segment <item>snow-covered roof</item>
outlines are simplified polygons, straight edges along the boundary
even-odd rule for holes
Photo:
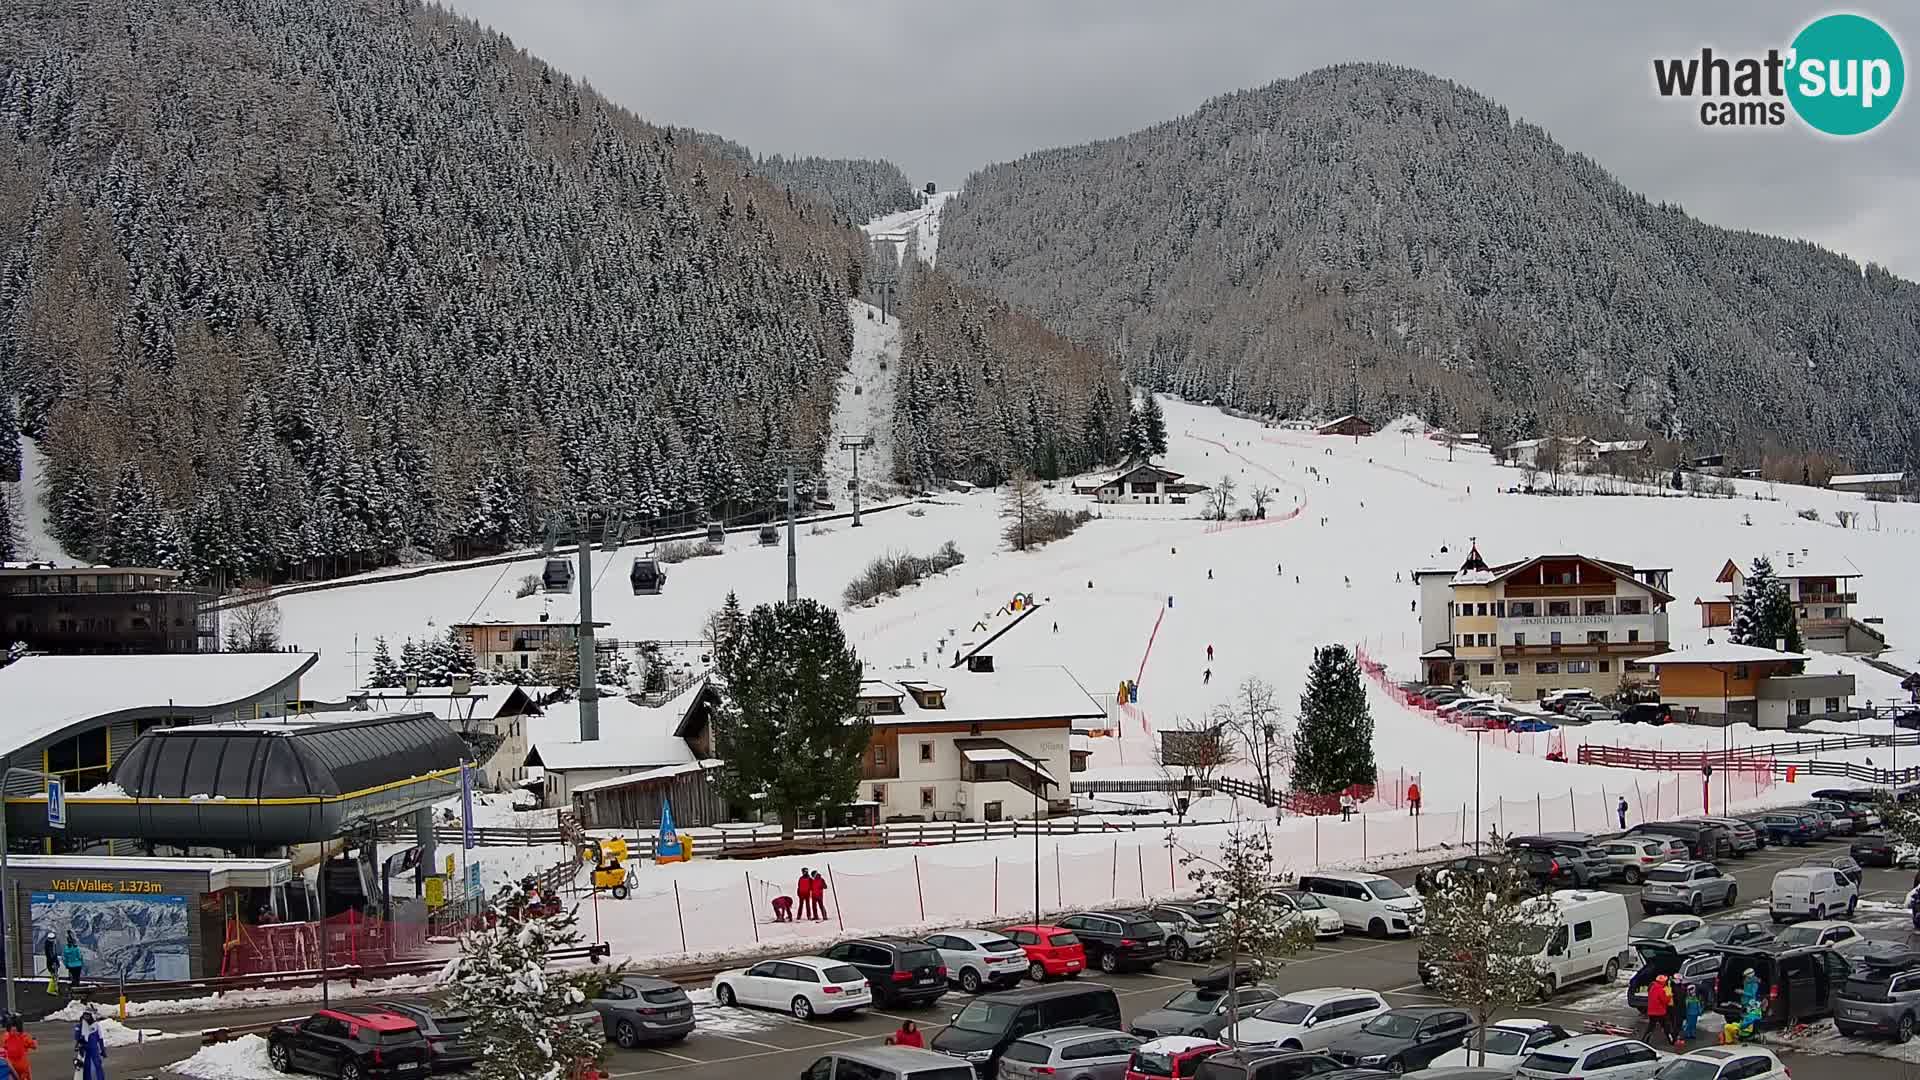
[[[1788,564],[1783,557],[1767,555],[1776,577],[1788,579],[1856,578],[1865,576],[1855,565],[1845,561],[1818,561],[1813,558],[1796,558],[1792,564]],[[1732,560],[1728,560],[1715,579],[1723,583],[1731,583],[1736,575],[1743,578],[1750,576],[1750,566],[1742,567]]]
[[[881,714],[869,717],[877,727],[921,723],[966,723],[1021,720],[1066,720],[1105,717],[1105,711],[1066,668],[1058,666],[1000,668],[991,672],[950,671],[944,684],[921,672],[895,672],[889,680],[875,678],[862,681],[861,696],[899,696],[903,712],[899,715]],[[922,708],[896,684],[925,681],[947,686],[943,708]]]
[[[1833,476],[1829,479],[1829,486],[1844,484],[1901,483],[1905,478],[1905,472],[1892,472],[1890,473],[1856,474],[1839,475]]]
[[[18,750],[78,724],[137,715],[186,715],[214,713],[259,698],[296,679],[319,659],[316,653],[276,653],[26,656],[0,670],[0,700],[6,703],[4,719],[0,719],[0,749]]]
[[[571,793],[577,794],[627,786],[632,784],[664,779],[719,767],[723,762],[717,759],[706,759],[697,761],[642,770],[573,787]]]
[[[1485,570],[1464,568],[1452,579],[1455,585],[1470,585],[1487,584],[1510,578],[1531,567],[1545,561],[1575,560],[1603,569],[1620,580],[1634,584],[1653,594],[1662,601],[1672,601],[1674,597],[1659,587],[1639,578],[1637,569],[1629,564],[1577,553],[1569,552],[1537,555],[1513,562],[1492,566]],[[1472,565],[1471,557],[1467,565]]]
[[[373,708],[411,712],[420,711],[430,712],[444,720],[491,719],[499,715],[518,695],[528,706],[533,702],[520,687],[509,684],[473,686],[467,695],[454,695],[448,686],[420,686],[415,694],[408,694],[404,688],[368,688],[356,691],[356,695],[364,694],[367,705]]]
[[[531,747],[525,764],[542,766],[550,772],[591,769],[656,767],[691,763],[697,760],[692,750],[684,740],[668,735],[650,735],[615,733],[607,728],[603,716],[602,739],[590,742],[568,741],[542,741]]]
[[[642,705],[622,696],[602,696],[598,703],[600,730],[604,738],[617,738],[627,736],[674,737],[678,726],[694,700],[687,693],[695,693],[705,683],[697,683],[689,691],[658,705]],[[577,697],[561,701],[554,701],[542,707],[542,715],[526,720],[526,728],[530,743],[538,745],[550,742],[573,742],[579,739],[579,707]]]
[[[1015,762],[1035,772],[1051,783],[1058,782],[1038,759],[1003,744],[998,746],[970,746],[961,748],[962,756],[971,763],[987,763],[999,761]]]
[[[1648,446],[1648,440],[1597,441],[1593,445],[1596,453],[1638,452],[1646,450]]]
[[[1743,664],[1770,661],[1804,661],[1810,659],[1806,654],[1781,652],[1753,646],[1729,643],[1718,643],[1679,649],[1648,657],[1638,662],[1649,665],[1708,664]]]
[[[1216,1040],[1191,1036],[1179,1035],[1159,1037],[1141,1045],[1138,1049],[1151,1053],[1178,1054],[1197,1049],[1222,1045]]]

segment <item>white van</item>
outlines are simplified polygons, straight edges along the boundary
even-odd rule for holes
[[[1300,876],[1298,883],[1299,888],[1320,898],[1324,904],[1340,915],[1346,927],[1365,932],[1375,937],[1413,934],[1424,911],[1423,904],[1396,881],[1379,874],[1322,871]]]
[[[1537,959],[1549,992],[1586,979],[1596,979],[1611,984],[1622,967],[1627,966],[1634,956],[1628,943],[1629,917],[1626,897],[1617,893],[1586,890],[1557,890],[1551,894],[1557,910],[1557,922]]]
[[[1778,923],[1801,919],[1825,919],[1843,912],[1851,919],[1858,901],[1858,885],[1836,869],[1818,866],[1801,866],[1780,871],[1773,878],[1770,895],[1770,914],[1773,922]]]

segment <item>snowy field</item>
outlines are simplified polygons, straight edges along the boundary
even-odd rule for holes
[[[1267,521],[1221,525],[1198,520],[1199,506],[1107,507],[1075,536],[1029,554],[1002,551],[996,494],[946,495],[917,507],[870,515],[857,531],[841,521],[799,534],[799,589],[837,607],[842,586],[878,554],[930,551],[951,538],[968,557],[964,565],[880,604],[843,613],[848,635],[872,671],[938,663],[1017,592],[1030,592],[1045,605],[991,648],[1002,665],[1061,664],[1109,706],[1120,679],[1139,680],[1140,705],[1113,713],[1114,736],[1093,739],[1093,777],[1152,776],[1156,730],[1226,702],[1240,679],[1254,674],[1274,683],[1290,713],[1314,646],[1334,641],[1363,647],[1399,678],[1413,677],[1419,646],[1411,569],[1458,563],[1474,541],[1491,562],[1560,551],[1673,569],[1670,633],[1677,647],[1706,640],[1692,600],[1719,593],[1713,578],[1725,560],[1804,550],[1860,568],[1861,614],[1881,616],[1897,657],[1920,642],[1920,585],[1906,569],[1920,531],[1920,505],[1867,504],[1856,495],[1742,481],[1737,499],[1618,496],[1545,497],[1508,493],[1522,475],[1465,448],[1454,456],[1409,426],[1358,440],[1273,429],[1168,399],[1169,466],[1203,483],[1269,484],[1277,493]],[[961,919],[990,919],[1030,907],[1037,876],[1046,906],[1087,905],[1179,889],[1184,875],[1162,829],[1044,840],[1037,864],[1030,837],[922,850],[905,849],[839,854],[817,860],[836,873],[834,924],[768,925],[765,904],[808,860],[693,864],[645,870],[630,901],[601,904],[609,939],[636,956],[718,953],[776,936],[802,943],[849,926],[896,926]],[[1475,813],[1475,737],[1394,702],[1376,687],[1372,695],[1382,782],[1418,775],[1428,809],[1417,838],[1405,814],[1370,814],[1363,825],[1283,821],[1275,840],[1297,870],[1324,863],[1366,863],[1472,834],[1473,826],[1595,828],[1623,795],[1637,819],[1698,809],[1699,780],[1547,761],[1540,742],[1510,750],[1491,738],[1479,744],[1479,813]],[[303,688],[309,695],[334,696],[352,687],[352,649],[481,616],[577,616],[576,596],[513,598],[513,582],[540,567],[533,561],[283,598],[287,638],[324,653]],[[630,554],[598,555],[596,613],[619,638],[691,639],[731,588],[750,606],[784,597],[785,552],[731,537],[725,555],[678,564],[662,596],[633,597],[623,581]],[[1582,741],[1683,748],[1720,745],[1719,730],[1598,725],[1568,730],[1568,754]],[[1819,656],[1810,669],[1855,673],[1861,699],[1887,697],[1892,678],[1847,658]],[[1826,780],[1735,794],[1735,801],[1789,798]],[[1187,828],[1175,843],[1203,852],[1219,842],[1217,832]],[[1818,728],[1788,734],[1735,729],[1741,744],[1820,735]],[[1863,527],[1844,531],[1832,524],[1834,509],[1862,510]],[[1079,503],[1062,480],[1052,495],[1063,506]]]

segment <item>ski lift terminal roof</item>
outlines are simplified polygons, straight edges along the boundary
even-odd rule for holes
[[[251,702],[297,696],[299,677],[318,661],[318,653],[219,653],[197,654],[26,656],[0,670],[0,701],[7,703],[6,718],[0,721],[0,749],[15,753],[75,729],[153,717],[231,715]]]

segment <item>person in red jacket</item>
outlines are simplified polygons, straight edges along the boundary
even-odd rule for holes
[[[798,917],[803,919],[812,918],[812,887],[808,869],[803,867],[800,871],[795,890],[795,897],[798,903]]]
[[[1644,1028],[1640,1034],[1641,1041],[1651,1044],[1651,1036],[1658,1029],[1671,1045],[1672,1040],[1667,1020],[1667,1016],[1671,1002],[1668,976],[1663,974],[1657,977],[1649,987],[1647,998],[1647,1020]]]
[[[824,903],[827,886],[819,871],[814,870],[811,877],[811,888],[816,920],[826,920],[828,916]]]
[[[1421,794],[1418,782],[1411,782],[1407,790],[1407,798],[1410,815],[1415,816],[1420,814]]]
[[[924,1042],[923,1035],[911,1019],[902,1021],[901,1027],[889,1036],[887,1041],[893,1045],[924,1048]]]

